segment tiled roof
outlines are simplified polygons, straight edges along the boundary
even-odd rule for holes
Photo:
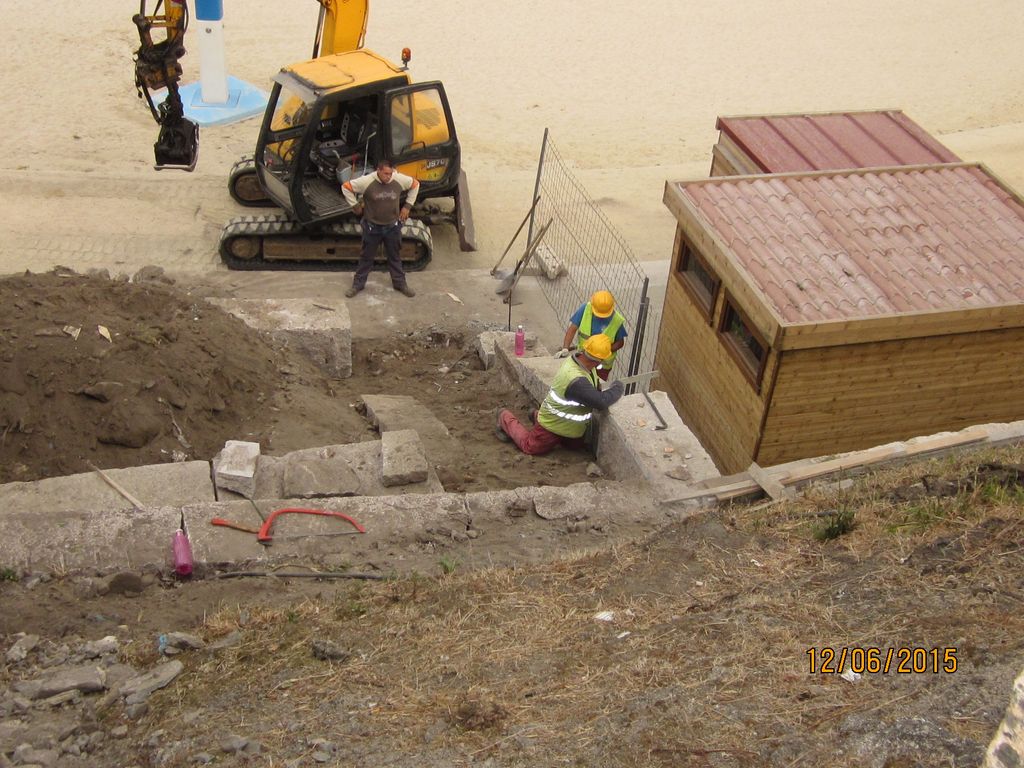
[[[975,308],[1024,303],[1024,207],[979,166],[959,164],[921,169],[888,169],[884,171],[736,177],[671,183],[733,256],[737,265],[770,301],[781,322],[791,324],[857,319],[882,315]]]
[[[727,135],[765,172],[775,173],[959,162],[958,157],[900,111],[883,111],[801,115],[720,117],[715,126]]]

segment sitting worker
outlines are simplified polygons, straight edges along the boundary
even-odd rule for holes
[[[514,442],[522,452],[531,455],[539,455],[549,452],[559,445],[570,447],[584,447],[584,436],[590,424],[594,410],[606,410],[622,397],[624,388],[621,382],[615,381],[607,391],[601,391],[595,368],[611,356],[612,341],[603,334],[593,334],[583,343],[582,349],[571,354],[560,367],[539,410],[532,430],[528,430],[509,410],[499,408],[497,413],[496,436],[504,442]]]
[[[624,316],[616,309],[614,298],[609,291],[601,290],[594,293],[589,301],[580,306],[572,316],[563,341],[563,348],[554,356],[558,358],[567,357],[574,345],[574,339],[579,338],[575,345],[580,350],[588,338],[595,334],[604,334],[612,340],[611,357],[597,368],[598,376],[604,381],[608,380],[616,352],[624,345],[627,334]]]

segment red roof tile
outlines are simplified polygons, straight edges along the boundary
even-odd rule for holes
[[[888,314],[958,310],[1024,302],[1024,207],[979,166],[961,164],[923,168],[755,177],[728,177],[671,184],[729,251],[748,281],[767,296],[778,318],[786,325],[856,319]]]
[[[719,117],[715,126],[729,137],[766,173],[776,173],[960,162],[958,157],[900,111],[882,111],[799,115]]]

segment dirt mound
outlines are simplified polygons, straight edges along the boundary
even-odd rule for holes
[[[62,271],[0,279],[0,484],[89,471],[90,467],[111,468],[193,459],[210,460],[230,438],[259,442],[264,453],[272,454],[321,445],[356,442],[379,437],[357,409],[362,395],[380,393],[413,396],[444,423],[455,439],[448,453],[428,456],[446,489],[456,491],[585,481],[586,454],[560,451],[549,457],[526,457],[494,439],[491,418],[498,404],[513,407],[525,414],[532,405],[523,391],[504,382],[496,371],[485,371],[471,348],[473,336],[463,330],[432,327],[417,332],[353,342],[353,377],[330,380],[306,358],[296,357],[195,293],[176,287],[157,269],[149,268],[129,281]]]

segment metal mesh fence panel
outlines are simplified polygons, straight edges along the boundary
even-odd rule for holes
[[[655,347],[654,343],[660,319],[660,307],[651,307],[647,297],[648,279],[628,245],[570,170],[562,155],[545,130],[534,197],[539,199],[530,221],[528,243],[550,222],[541,242],[541,249],[547,249],[565,265],[566,273],[555,279],[539,278],[544,294],[557,316],[568,326],[570,316],[597,290],[608,290],[614,295],[617,309],[625,315],[628,334],[625,346],[617,354],[612,379],[653,370]],[[630,387],[629,391],[648,391],[649,379]]]

